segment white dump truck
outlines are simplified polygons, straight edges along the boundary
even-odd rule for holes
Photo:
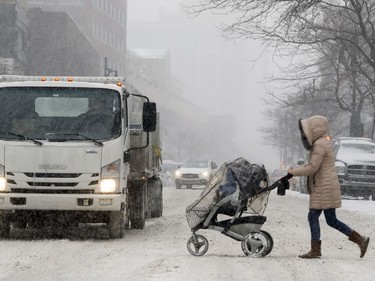
[[[0,237],[5,238],[9,236],[13,228],[70,226],[78,226],[83,223],[98,223],[105,224],[111,238],[122,238],[126,227],[142,229],[147,218],[162,216],[163,205],[162,184],[159,177],[161,157],[158,117],[155,104],[120,77],[43,77],[2,75],[0,80]]]

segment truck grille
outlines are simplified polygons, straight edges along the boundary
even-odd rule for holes
[[[87,189],[83,189],[77,190],[76,189],[72,190],[67,190],[61,189],[57,190],[51,189],[28,189],[12,188],[11,191],[11,193],[23,194],[94,194],[94,190]]]
[[[99,182],[99,174],[97,173],[90,174],[72,173],[29,173],[7,172],[7,184],[10,188],[12,193],[33,193],[40,194],[44,193],[63,194],[90,194],[94,192]]]
[[[82,174],[76,173],[23,173],[28,177],[34,177],[41,178],[39,177],[48,178],[76,178],[80,176]]]
[[[349,174],[350,178],[352,181],[365,182],[375,182],[375,166],[361,165],[348,165],[347,172]]]
[[[199,178],[199,175],[197,174],[182,174],[182,176],[180,177],[185,178]]]
[[[30,186],[40,186],[57,187],[73,187],[77,185],[79,183],[68,183],[50,182],[28,182],[26,183]]]

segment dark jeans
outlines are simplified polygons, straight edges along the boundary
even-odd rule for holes
[[[324,212],[324,214],[327,224],[332,227],[336,229],[347,236],[348,236],[352,233],[352,229],[342,222],[337,219],[336,214],[336,209],[332,208],[330,209],[310,209],[308,215],[308,219],[310,227],[311,235],[311,240],[315,240],[316,241],[320,240],[320,229],[319,218],[322,212]]]

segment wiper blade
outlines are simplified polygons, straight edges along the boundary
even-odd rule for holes
[[[76,134],[69,134],[67,135],[72,135],[81,137],[87,140],[93,141],[95,144],[99,146],[103,146],[103,142],[101,142],[97,140],[86,136],[78,133],[74,133]]]
[[[40,146],[44,145],[43,144],[43,143],[37,140],[23,135],[10,132],[6,132],[0,131],[0,133],[9,135],[18,137],[22,139],[27,141],[28,140],[29,140]]]
[[[86,136],[82,134],[76,133],[49,133],[47,134],[46,134],[47,139],[50,139],[47,136],[77,136],[82,138],[86,140],[89,140],[93,142],[97,145],[99,146],[103,146],[103,142],[101,142],[97,140]]]

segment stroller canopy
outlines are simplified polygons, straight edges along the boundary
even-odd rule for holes
[[[265,168],[263,164],[252,164],[243,158],[239,158],[227,164],[227,173],[231,173],[234,179],[238,186],[239,190],[239,199],[247,199],[256,195],[262,191],[264,187],[264,182],[268,182],[268,175]]]

